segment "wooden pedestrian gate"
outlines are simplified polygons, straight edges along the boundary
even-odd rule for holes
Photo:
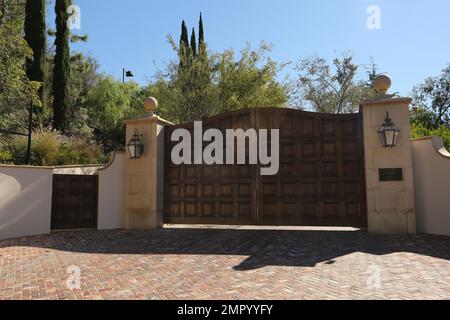
[[[203,130],[214,128],[221,130],[225,137],[225,129],[280,129],[280,170],[276,176],[260,176],[261,165],[174,165],[171,160],[171,150],[178,142],[171,142],[171,136],[174,129],[183,128],[189,130],[193,137],[193,124],[177,126],[168,126],[165,130],[165,223],[174,224],[211,224],[258,225],[333,226],[367,227],[367,222],[362,125],[361,114],[340,115],[311,113],[293,109],[259,108],[243,110],[220,115],[203,121]]]
[[[97,229],[98,181],[98,175],[53,175],[53,190],[52,205],[51,226],[52,230],[83,229]]]

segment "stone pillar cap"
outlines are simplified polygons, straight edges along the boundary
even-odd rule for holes
[[[384,75],[379,75],[374,79],[373,84],[373,86],[377,93],[381,95],[386,95],[392,84],[392,82],[390,78],[388,76]]]
[[[144,100],[144,109],[149,113],[154,113],[156,110],[158,106],[158,101],[153,97],[149,97]]]

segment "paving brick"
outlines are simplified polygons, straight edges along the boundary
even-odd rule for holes
[[[304,228],[184,227],[177,226],[155,231],[90,231],[70,232],[0,241],[0,300],[19,299],[220,299],[359,299],[450,299],[450,238],[424,235],[410,236],[392,236],[370,235],[364,232],[344,229],[320,230],[309,230]],[[67,287],[68,267],[75,265],[80,268],[81,276],[80,289],[71,290]]]

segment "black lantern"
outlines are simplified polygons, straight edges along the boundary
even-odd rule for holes
[[[144,146],[140,139],[139,133],[137,129],[135,129],[134,134],[128,145],[127,145],[131,159],[139,159],[142,155],[144,151]]]
[[[399,137],[400,131],[395,125],[392,121],[389,116],[389,113],[386,113],[386,118],[383,125],[378,132],[382,146],[387,149],[391,149],[397,146],[398,141]]]

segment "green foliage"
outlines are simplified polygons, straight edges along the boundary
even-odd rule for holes
[[[0,163],[6,164],[4,163],[10,163],[12,160],[13,156],[11,152],[5,149],[2,149],[0,146]]]
[[[23,2],[15,0],[4,0],[0,12],[0,125],[4,128],[14,129],[19,130],[23,129],[23,124],[18,120],[26,118],[27,109],[32,101],[37,108],[41,105],[38,94],[40,83],[29,80],[26,74],[24,66],[28,60],[33,58],[32,51],[23,37],[23,25],[25,13]]]
[[[412,124],[411,133],[411,138],[416,139],[414,138],[418,138],[434,136],[442,137],[444,140],[445,145],[448,150],[450,150],[450,130],[449,128],[445,126],[441,126],[437,128],[430,128],[423,125],[419,123],[414,123]]]
[[[42,105],[44,105],[44,88],[43,86],[45,78],[46,48],[46,13],[45,0],[26,0],[25,11],[25,25],[24,29],[25,33],[25,39],[32,50],[33,54],[33,58],[28,59],[27,64],[27,73],[29,80],[39,82],[42,84],[39,94]]]
[[[140,88],[135,82],[130,82],[123,84],[109,76],[102,77],[92,85],[88,93],[85,104],[88,112],[89,120],[89,126],[94,129],[97,140],[103,145],[106,152],[122,149],[125,143],[124,119],[130,117],[137,115],[142,114],[143,99]],[[136,99],[140,103],[135,103]]]
[[[172,61],[165,70],[159,73],[155,83],[151,86],[151,90],[159,100],[161,106],[158,112],[165,118],[176,123],[189,122],[225,112],[246,108],[267,106],[276,107],[283,107],[287,100],[287,95],[284,87],[276,81],[277,74],[280,69],[279,65],[266,56],[272,48],[268,45],[263,43],[254,51],[249,45],[241,51],[241,56],[237,58],[234,51],[230,49],[222,53],[211,53],[205,56],[200,55],[195,59],[189,60],[179,53],[179,61]],[[175,51],[179,52],[180,48],[176,47],[173,40],[169,39]]]
[[[68,8],[71,4],[71,0],[56,0],[55,5],[56,21],[56,33],[55,44],[56,50],[54,59],[53,90],[53,118],[54,122],[53,124],[55,129],[63,131],[66,129],[67,122],[66,116],[68,108],[69,87],[70,75],[70,52],[69,43],[70,33],[67,27],[68,14],[67,12]]]
[[[241,57],[237,59],[234,51],[230,49],[215,57],[215,69],[218,73],[213,75],[213,79],[217,79],[218,99],[218,109],[214,112],[219,113],[237,110],[252,107],[281,107],[285,105],[287,101],[286,90],[276,79],[277,74],[282,68],[274,61],[267,57],[271,50],[271,46],[267,44],[263,43],[255,50],[251,50],[250,44],[240,52]]]
[[[413,91],[414,103],[421,108],[428,110],[431,117],[429,120],[432,127],[436,128],[443,125],[450,126],[450,66],[449,66],[443,70],[440,76],[427,78],[422,84],[415,87]]]
[[[71,121],[67,123],[65,130],[66,134],[71,135],[89,138],[93,138],[93,129],[89,125],[89,117],[87,103],[89,93],[101,76],[98,72],[98,64],[96,60],[89,56],[85,56],[79,53],[75,53],[71,58],[71,68],[69,85],[68,106],[67,114]]]
[[[91,164],[104,163],[106,160],[103,154],[101,147],[90,141],[79,138],[64,136],[57,132],[46,129],[41,129],[33,132],[31,159],[31,164],[39,166],[67,165],[78,164]],[[27,147],[27,137],[16,137],[10,145],[10,153],[15,164],[23,164],[26,157]]]
[[[431,130],[437,128],[435,125],[435,117],[434,113],[430,110],[426,108],[420,107],[416,107],[411,110],[410,115],[410,120],[411,124],[426,128]]]
[[[301,61],[296,68],[299,74],[293,96],[297,103],[303,106],[308,105],[317,112],[334,113],[338,114],[345,113],[352,113],[358,110],[361,101],[374,97],[375,93],[370,84],[373,77],[373,72],[369,72],[369,81],[368,83],[363,80],[358,80],[356,76],[359,68],[353,61],[353,57],[345,53],[342,57],[338,57],[334,59],[331,65],[324,59],[317,57],[305,59]]]

